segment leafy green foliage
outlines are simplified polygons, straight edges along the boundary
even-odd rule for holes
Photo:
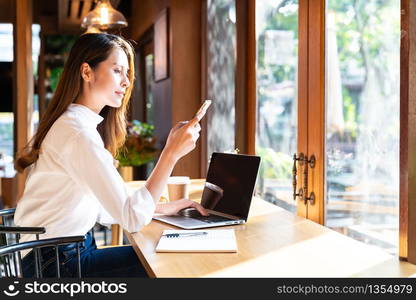
[[[259,171],[263,178],[278,179],[290,179],[292,175],[293,160],[290,156],[286,154],[281,152],[277,152],[270,148],[264,148],[258,146],[256,150],[258,155],[262,156],[262,163],[261,161],[260,171]]]
[[[50,85],[53,92],[55,92],[56,89],[62,73],[63,71],[63,67],[56,67],[52,69],[50,73]]]
[[[139,166],[155,160],[158,153],[158,151],[155,146],[156,140],[154,136],[154,126],[137,120],[132,120],[134,121],[128,123],[127,132],[127,136],[125,144],[123,148],[119,152],[117,156],[120,166]]]
[[[131,135],[146,138],[153,137],[154,131],[154,125],[148,124],[137,120],[133,120],[129,125],[128,123],[128,133]]]

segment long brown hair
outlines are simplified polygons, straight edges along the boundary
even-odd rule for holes
[[[108,58],[114,48],[121,48],[127,56],[129,64],[128,78],[131,84],[126,91],[121,106],[117,108],[106,106],[100,113],[104,118],[97,128],[103,140],[106,149],[115,156],[120,148],[124,144],[126,136],[126,116],[129,102],[134,80],[134,53],[133,48],[129,42],[118,36],[110,34],[94,33],[81,35],[74,44],[71,50],[55,92],[54,96],[48,106],[44,115],[40,121],[37,131],[33,137],[29,142],[18,154],[15,163],[15,168],[20,172],[37,161],[41,150],[42,142],[53,124],[67,109],[69,105],[75,101],[82,91],[81,65],[85,62],[94,70],[100,63]]]

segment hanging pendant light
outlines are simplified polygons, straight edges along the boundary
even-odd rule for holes
[[[99,28],[93,26],[89,26],[85,32],[84,33],[84,34],[89,33],[102,33],[102,31],[98,29]]]
[[[85,16],[82,22],[81,27],[86,28],[91,31],[91,28],[95,28],[101,31],[105,31],[111,29],[119,29],[127,26],[128,24],[123,14],[113,8],[109,0],[98,0],[96,7]]]

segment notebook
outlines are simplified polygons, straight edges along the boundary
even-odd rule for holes
[[[237,246],[234,229],[225,229],[223,230],[164,230],[156,248],[156,252],[237,252]]]

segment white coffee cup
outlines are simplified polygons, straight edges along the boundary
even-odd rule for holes
[[[167,186],[168,188],[169,201],[174,201],[185,198],[189,198],[189,192],[190,178],[186,176],[172,176],[168,178]]]

